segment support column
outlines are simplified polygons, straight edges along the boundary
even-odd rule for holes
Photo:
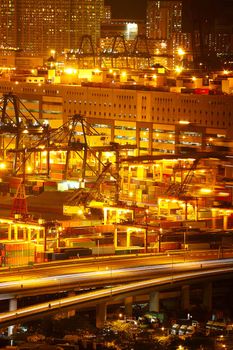
[[[11,241],[12,237],[12,226],[10,223],[8,226],[8,240]]]
[[[228,215],[226,214],[224,214],[223,221],[223,229],[226,230],[227,230],[228,224]]]
[[[14,225],[14,240],[18,240],[18,226]]]
[[[114,232],[114,248],[117,248],[117,242],[118,236],[117,231],[117,227],[115,227]]]
[[[39,244],[40,240],[40,230],[38,229],[34,230],[36,231],[36,243]]]
[[[190,286],[188,285],[184,285],[183,287],[182,285],[181,294],[181,304],[182,310],[189,310],[190,308]]]
[[[203,304],[208,312],[212,310],[212,295],[213,291],[212,282],[207,282],[204,284],[203,293]]]
[[[104,209],[104,225],[107,225],[107,219],[108,221],[107,216],[107,209]]]
[[[216,210],[212,210],[212,228],[215,229],[216,227],[216,217],[217,215]]]
[[[125,316],[128,317],[132,317],[132,313],[133,309],[132,307],[133,303],[133,298],[131,295],[130,297],[126,297],[124,300],[125,312]]]
[[[159,292],[157,291],[153,291],[155,292],[150,293],[149,300],[149,311],[159,312]]]
[[[27,231],[27,239],[30,243],[31,241],[31,228],[28,228]]]
[[[74,309],[70,309],[72,310],[68,310],[67,315],[68,318],[73,317],[75,316],[76,312],[76,310]],[[77,294],[73,291],[69,291],[71,292],[68,292],[68,297],[72,297],[76,295]]]
[[[17,299],[15,298],[11,299],[9,301],[9,311],[12,311],[17,310]],[[13,333],[14,329],[14,325],[12,325],[8,327],[8,336],[11,336]]]
[[[23,240],[26,241],[27,239],[27,230],[24,226],[23,231]]]
[[[126,235],[127,233],[126,241],[126,247],[129,248],[130,246],[131,235],[131,231],[127,230],[127,231]]]
[[[104,327],[105,321],[106,321],[107,311],[107,307],[106,303],[99,303],[101,304],[97,304],[96,309],[96,326],[97,328],[101,328]]]

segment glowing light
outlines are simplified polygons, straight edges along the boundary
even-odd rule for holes
[[[82,214],[83,216],[83,210],[81,209],[79,209],[77,213],[77,214],[81,216]]]
[[[175,68],[175,72],[179,74],[182,73],[183,69],[184,68],[180,66],[176,66]]]
[[[190,122],[185,120],[181,120],[180,119],[179,124],[183,125],[187,125],[191,123]]]
[[[6,163],[2,162],[1,164],[0,162],[0,170],[2,170],[6,169]]]
[[[213,192],[212,189],[208,188],[201,188],[200,191],[201,194],[209,194]]]
[[[77,69],[69,67],[67,68],[65,68],[64,72],[69,75],[76,74],[77,74]]]
[[[27,166],[27,172],[30,173],[32,172],[32,166],[28,165],[30,166]]]
[[[51,56],[54,57],[56,53],[56,50],[52,49],[50,51]]]
[[[181,48],[178,48],[177,52],[179,56],[181,56],[185,55],[185,51]]]

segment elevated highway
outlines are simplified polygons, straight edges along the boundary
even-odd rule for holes
[[[157,268],[150,266],[108,271],[93,272],[88,274],[80,273],[66,276],[62,275],[62,278],[65,280],[64,285],[77,285],[77,280],[81,280],[89,279],[98,277],[104,279],[106,286],[109,281],[115,280],[116,276],[120,276],[119,281],[126,275],[138,273],[144,276],[143,279],[137,277],[137,282],[125,283],[118,285],[110,285],[105,288],[95,289],[88,292],[84,292],[74,296],[51,301],[0,314],[0,323],[2,327],[11,325],[28,318],[39,317],[43,314],[56,312],[61,309],[70,309],[96,306],[96,303],[111,302],[119,298],[123,298],[133,294],[148,293],[156,289],[157,290],[173,288],[184,283],[192,283],[211,280],[221,277],[221,279],[233,274],[233,259],[225,259],[227,260],[209,261],[205,261],[205,266],[203,261],[192,263],[175,264],[172,268],[166,264]],[[43,283],[44,288],[49,289],[55,284],[57,289],[57,280],[61,275],[52,277],[45,277]],[[9,282],[0,287],[3,289],[11,289],[18,286],[15,282]],[[148,278],[148,272],[155,272],[157,269],[157,277],[152,278]],[[162,269],[164,273],[162,276],[159,276]],[[32,281],[33,284],[39,281]]]
[[[228,267],[233,266],[233,258],[227,257],[232,255],[230,250],[225,250],[224,255],[225,259],[219,256],[219,251],[211,250],[206,251],[197,251],[193,253],[184,251],[162,255],[151,255],[117,256],[93,258],[70,260],[37,265],[29,268],[5,268],[0,273],[0,300],[5,300],[11,298],[20,298],[24,296],[28,296],[77,291],[86,288],[100,288],[110,284],[112,285],[128,283],[147,279],[178,272],[182,272],[204,270],[211,269],[214,265],[218,268],[223,266]]]

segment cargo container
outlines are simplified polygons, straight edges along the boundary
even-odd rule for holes
[[[16,242],[2,242],[0,245],[0,254],[2,258],[2,266],[18,266],[27,265],[31,264],[35,262],[35,247],[34,243],[18,241]]]
[[[58,248],[54,253],[62,253],[66,255],[67,259],[74,258],[82,257],[87,256],[91,256],[92,254],[92,250],[90,248],[76,247],[78,248],[72,247],[74,248],[70,248],[60,247],[62,248]]]

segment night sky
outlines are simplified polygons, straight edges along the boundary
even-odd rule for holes
[[[118,18],[137,19],[144,19],[145,17],[145,12],[147,0],[105,0],[105,4],[107,5],[111,5],[112,7],[112,18]]]
[[[185,11],[191,12],[194,11],[200,14],[202,13],[208,16],[213,20],[215,16],[221,23],[226,21],[232,23],[233,13],[233,0],[183,0],[185,6]],[[112,18],[142,19],[145,19],[146,13],[146,6],[147,0],[105,0],[105,5],[112,5]],[[174,1],[170,0],[168,1]]]

